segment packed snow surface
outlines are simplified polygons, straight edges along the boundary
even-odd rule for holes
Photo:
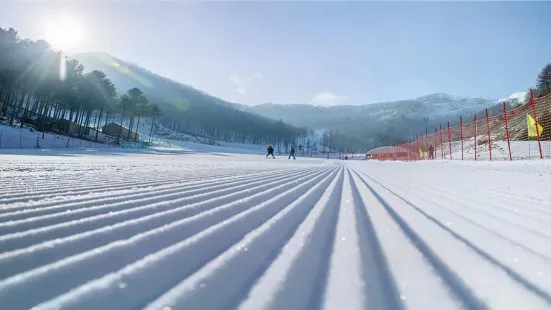
[[[57,152],[0,155],[0,309],[118,309],[274,309],[421,309],[551,309],[551,161],[486,162],[427,161],[414,163],[307,159],[265,159],[263,155],[188,153],[168,150],[154,153],[80,152],[67,153]]]

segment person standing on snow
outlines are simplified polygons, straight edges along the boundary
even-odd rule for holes
[[[290,159],[292,155],[293,159],[296,159],[295,154],[295,150],[293,146],[291,146],[289,158],[288,156],[288,159]]]
[[[429,147],[429,159],[432,159],[430,160],[434,159],[434,146],[433,148],[432,143]]]
[[[267,153],[266,158],[270,155],[272,155],[273,158],[275,159],[275,158],[274,154],[273,154],[274,150],[272,146],[273,145],[269,145],[267,149],[267,150],[268,155]]]

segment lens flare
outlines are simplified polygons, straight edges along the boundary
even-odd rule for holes
[[[81,29],[77,23],[72,20],[68,18],[60,18],[51,22],[46,31],[46,39],[51,46],[56,49],[62,50],[64,51],[73,48],[78,44],[81,39]]]

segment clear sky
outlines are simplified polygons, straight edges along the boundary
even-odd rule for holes
[[[44,38],[47,24],[61,16],[70,16],[81,28],[82,38],[71,52],[101,51],[138,64],[154,72],[200,89],[227,100],[246,104],[277,103],[359,104],[414,98],[431,93],[442,92],[462,96],[501,98],[534,85],[537,74],[551,59],[549,33],[551,29],[551,2],[251,2],[227,3],[221,2],[85,1],[77,0],[61,2],[48,1],[32,2],[2,0],[0,15],[0,27],[15,27],[23,37]]]

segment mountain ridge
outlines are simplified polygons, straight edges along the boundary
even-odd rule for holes
[[[226,101],[192,86],[164,77],[134,63],[103,53],[85,53],[72,56],[85,65],[88,70],[98,69],[104,71],[109,78],[114,78],[119,90],[139,86],[143,87],[143,92],[154,100],[162,100],[166,109],[165,122],[167,126],[177,121],[181,123],[175,129],[188,133],[192,131],[204,135],[218,135],[219,139],[226,141],[237,141],[264,142],[275,137],[288,140],[294,135],[303,134],[307,127],[317,131],[326,131],[347,140],[349,144],[333,146],[342,149],[354,151],[363,150],[408,139],[419,132],[423,132],[428,128],[434,128],[453,120],[461,116],[471,116],[485,109],[494,106],[499,100],[493,98],[456,96],[444,93],[435,93],[404,100],[358,105],[317,106],[312,104],[289,104],[267,103],[252,106]],[[270,128],[266,134],[262,134],[263,140],[241,138],[241,134],[228,134],[224,132],[240,128],[239,132],[245,131],[250,136],[257,136],[254,132],[266,125]],[[225,123],[220,129],[219,122]],[[286,132],[281,135],[277,130]],[[506,100],[515,100],[518,96]]]

